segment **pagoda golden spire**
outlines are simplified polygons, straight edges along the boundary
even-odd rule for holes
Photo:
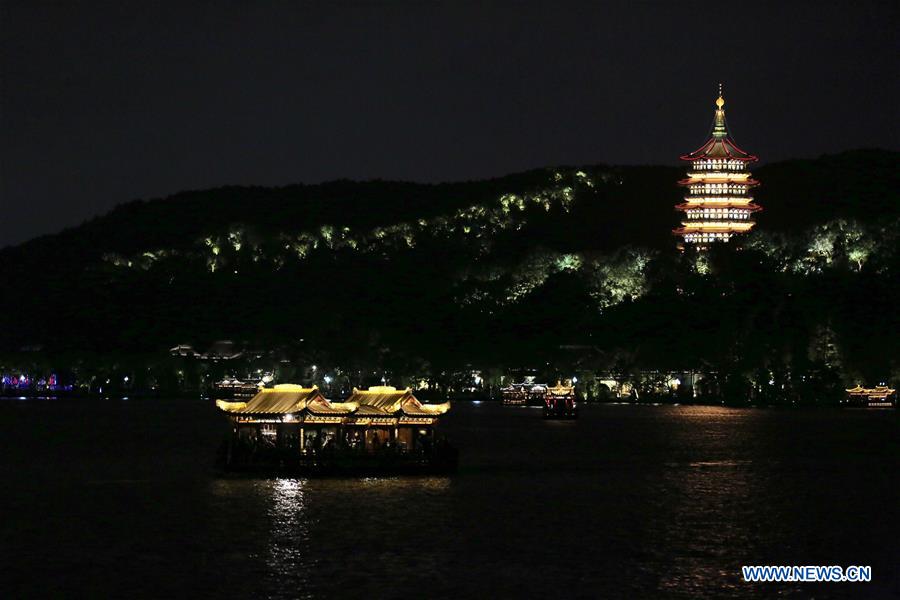
[[[727,136],[724,108],[725,101],[723,95],[722,85],[720,82],[719,87],[719,95],[715,103],[717,107],[715,114],[713,133],[713,136],[719,138],[723,138]]]

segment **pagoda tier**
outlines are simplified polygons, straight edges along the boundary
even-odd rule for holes
[[[737,146],[728,134],[725,118],[724,101],[721,92],[717,100],[712,135],[700,148],[680,158],[691,163],[687,177],[678,182],[687,192],[684,202],[676,205],[675,209],[684,213],[682,226],[674,230],[674,234],[681,237],[683,244],[692,244],[702,249],[711,243],[730,240],[734,235],[750,231],[754,225],[751,215],[763,209],[753,201],[749,191],[760,183],[751,178],[747,165],[758,159]]]

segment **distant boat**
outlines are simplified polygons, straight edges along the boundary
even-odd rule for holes
[[[237,379],[226,379],[213,383],[211,387],[211,395],[213,399],[232,400],[248,400],[252,398],[259,392],[261,384],[251,383],[247,383]]]
[[[864,388],[858,385],[853,388],[846,389],[847,395],[845,403],[848,407],[859,408],[896,408],[896,390],[883,385],[877,386],[873,388]]]
[[[574,419],[578,417],[578,411],[575,390],[574,386],[565,386],[558,382],[556,386],[547,388],[544,403],[543,416],[547,419]]]
[[[542,406],[547,392],[548,386],[545,384],[521,383],[512,385],[501,389],[502,405],[507,406]]]

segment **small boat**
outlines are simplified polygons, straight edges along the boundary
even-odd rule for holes
[[[261,384],[251,383],[247,383],[237,379],[230,379],[226,377],[225,379],[212,383],[210,392],[213,399],[232,400],[240,401],[252,399],[259,391]]]
[[[565,386],[558,382],[556,386],[547,388],[544,402],[543,415],[545,419],[576,419],[578,416],[578,410],[574,386]]]
[[[505,406],[541,406],[544,402],[548,387],[546,384],[523,383],[519,384],[512,384],[509,386],[501,389],[502,404]]]

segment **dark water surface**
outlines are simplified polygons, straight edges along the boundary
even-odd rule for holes
[[[896,412],[749,410],[701,407],[586,406],[578,422],[545,422],[537,410],[456,402],[443,428],[462,452],[460,472],[452,477],[337,479],[250,479],[217,477],[210,465],[227,424],[210,403],[192,400],[0,400],[0,535],[2,597],[95,595],[139,597],[208,596],[414,598],[459,596],[647,598],[658,597],[900,597],[898,420]],[[743,584],[740,579],[741,564],[872,565],[874,581],[869,584]]]

